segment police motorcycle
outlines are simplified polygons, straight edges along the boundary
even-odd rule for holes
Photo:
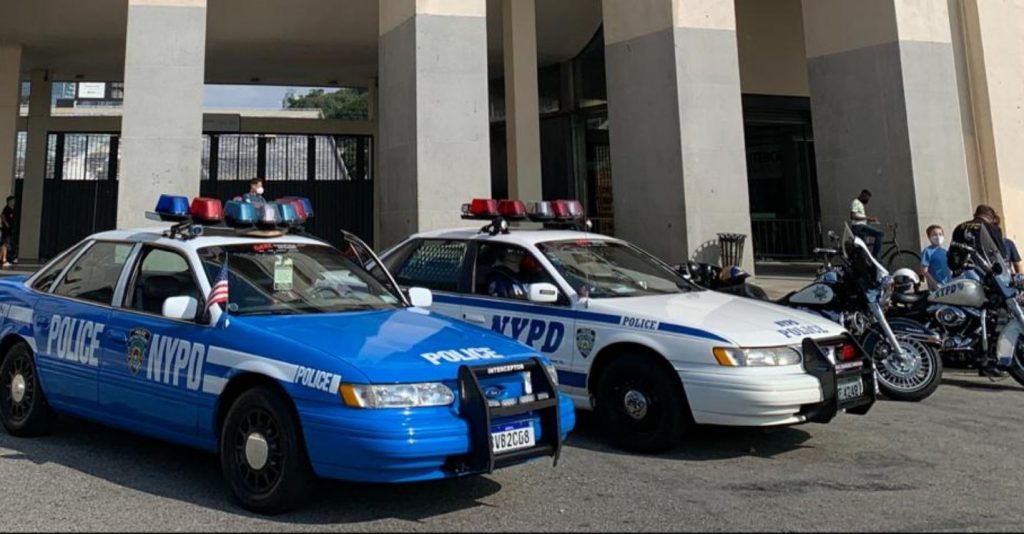
[[[874,360],[878,387],[885,396],[893,400],[920,401],[931,395],[941,382],[942,362],[937,351],[942,339],[913,317],[886,317],[886,311],[892,303],[893,281],[887,270],[875,260],[864,242],[846,225],[842,239],[831,231],[828,237],[841,248],[819,248],[814,250],[824,258],[814,282],[807,286],[773,302],[826,317],[844,326]],[[744,275],[731,272],[717,278],[702,264],[686,264],[685,276],[709,289],[769,300],[763,290],[752,290]]]
[[[953,242],[949,247],[965,255],[967,267],[963,274],[932,291],[915,291],[897,292],[894,297],[895,304],[889,312],[891,317],[908,318],[918,321],[943,335],[942,358],[949,365],[978,368],[981,374],[994,378],[1006,372],[1024,386],[1024,340],[1020,337],[1024,327],[1024,314],[1019,301],[1021,281],[1011,276],[1008,266],[988,232],[981,232],[981,238],[971,246]]]

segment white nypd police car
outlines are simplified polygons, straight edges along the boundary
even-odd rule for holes
[[[432,309],[511,337],[544,353],[556,366],[561,389],[572,397],[578,409],[596,409],[612,443],[631,451],[659,451],[671,446],[692,423],[747,426],[789,425],[808,421],[827,422],[840,410],[865,414],[875,400],[871,364],[850,336],[835,323],[785,307],[699,289],[662,262],[625,241],[597,234],[570,230],[508,230],[507,219],[528,218],[522,202],[479,199],[464,208],[464,218],[492,220],[485,228],[441,230],[417,234],[382,253],[382,260],[401,285],[427,287],[435,292]],[[552,223],[578,221],[579,205],[536,203],[529,219]]]
[[[549,361],[532,349],[501,336],[428,311],[430,292],[419,288],[404,295],[386,272],[367,273],[358,261],[373,253],[353,237],[344,253],[326,243],[281,230],[312,212],[303,198],[260,206],[198,198],[190,207],[184,197],[164,197],[157,208],[163,217],[178,221],[172,228],[111,231],[93,235],[54,259],[33,276],[6,277],[0,283],[0,420],[10,434],[28,437],[46,432],[53,412],[78,416],[139,433],[219,453],[226,484],[243,506],[261,512],[277,512],[302,503],[313,476],[372,482],[405,482],[481,473],[534,458],[558,455],[565,436],[575,423],[572,401],[557,391]],[[223,210],[231,227],[219,224]]]

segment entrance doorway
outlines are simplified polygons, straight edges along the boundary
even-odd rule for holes
[[[814,146],[808,99],[799,97],[784,97],[753,95],[743,95],[744,121],[753,246],[756,260],[808,260],[813,258],[813,249],[820,244],[820,210],[814,159]]]

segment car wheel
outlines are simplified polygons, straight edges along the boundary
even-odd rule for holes
[[[630,452],[649,453],[662,452],[672,447],[690,420],[689,409],[675,375],[666,373],[664,369],[651,359],[637,356],[624,356],[615,360],[605,369],[598,381],[596,396],[596,409],[604,430],[613,446]]]
[[[32,351],[26,343],[18,343],[8,351],[0,365],[0,382],[2,382],[2,399],[0,399],[0,418],[7,431],[12,435],[22,437],[38,436],[49,431],[53,416],[39,382]]]
[[[301,436],[301,431],[291,408],[278,392],[266,387],[256,387],[241,394],[229,409],[221,432],[220,457],[222,469],[229,491],[244,508],[263,514],[276,514],[294,508],[304,500],[314,477]]]

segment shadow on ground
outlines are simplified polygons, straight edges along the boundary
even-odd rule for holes
[[[667,452],[656,457],[692,461],[704,461],[725,460],[740,457],[752,457],[769,458],[811,446],[803,445],[812,435],[799,427],[754,428],[696,426],[685,438],[682,444]],[[577,426],[568,439],[565,446],[615,454],[634,455],[614,448],[608,444],[596,416],[591,412],[577,411]]]
[[[217,456],[112,429],[77,419],[62,417],[51,435],[33,439],[15,438],[0,431],[0,450],[0,462],[30,462],[34,464],[58,464],[127,488],[241,516],[255,516],[237,506],[226,493]],[[456,511],[485,505],[479,500],[500,491],[502,485],[488,478],[476,477],[397,485],[345,483],[334,481],[319,481],[310,502],[297,511],[270,518],[283,523],[312,524],[354,523],[391,518],[412,521],[419,521]]]

